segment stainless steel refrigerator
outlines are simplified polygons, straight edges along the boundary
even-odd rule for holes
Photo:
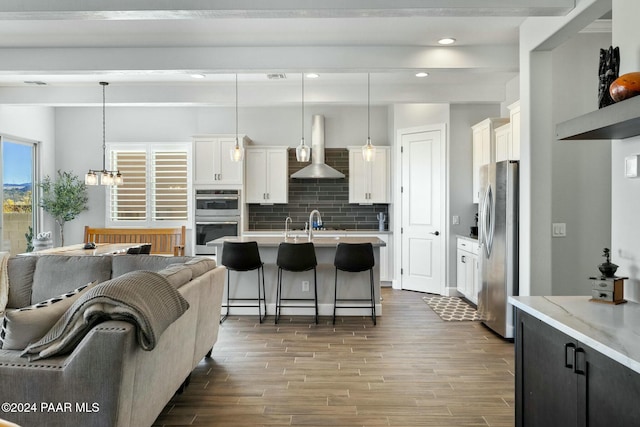
[[[502,161],[480,167],[480,175],[479,232],[480,253],[479,257],[481,282],[478,297],[478,311],[484,324],[505,338],[514,338],[513,309],[507,302],[509,296],[518,294],[518,161]]]

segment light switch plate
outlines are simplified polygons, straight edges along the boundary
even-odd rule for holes
[[[553,223],[552,226],[552,237],[566,237],[566,223]]]
[[[640,157],[640,155],[631,155],[633,156],[629,156],[625,157],[625,176],[628,178],[634,178],[638,177],[638,157]]]
[[[454,215],[452,219],[452,224],[455,225],[459,225],[460,223],[460,217],[458,215]]]

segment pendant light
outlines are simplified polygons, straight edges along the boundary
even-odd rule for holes
[[[370,131],[370,75],[368,72],[367,77],[367,137],[366,144],[362,148],[362,154],[365,162],[373,162],[375,159],[375,147],[371,144]]]
[[[102,102],[102,119],[103,129],[102,136],[103,142],[102,149],[103,153],[102,160],[102,170],[92,170],[91,168],[85,176],[85,185],[98,185],[99,182],[102,185],[112,185],[114,186],[123,184],[123,177],[119,170],[113,171],[106,169],[106,132],[105,109],[106,105],[105,98],[105,87],[110,83],[106,82],[102,82],[98,83],[102,86],[103,97]]]
[[[236,72],[235,77],[235,116],[236,122],[235,141],[235,145],[230,151],[231,160],[235,162],[239,162],[243,160],[244,154],[244,149],[239,145],[238,130],[238,76]]]
[[[311,155],[311,148],[305,144],[304,133],[304,73],[302,73],[302,108],[301,123],[302,135],[300,144],[296,149],[296,158],[298,162],[309,162]]]

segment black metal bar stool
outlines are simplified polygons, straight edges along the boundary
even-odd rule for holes
[[[375,308],[373,267],[375,266],[375,262],[372,243],[366,243],[350,244],[348,243],[339,243],[337,247],[334,262],[335,270],[333,324],[335,324],[336,314],[336,308],[366,308],[366,306],[358,305],[345,305],[337,306],[337,302],[344,302],[351,303],[361,301],[367,301],[370,303],[371,315],[374,325],[376,325],[376,313]],[[370,298],[338,298],[338,291],[337,287],[338,277],[338,270],[355,273],[369,270],[370,286]]]
[[[277,324],[279,320],[282,301],[314,301],[315,315],[315,323],[318,323],[317,281],[316,269],[317,263],[315,252],[315,248],[312,242],[306,243],[280,243],[277,256],[278,274],[278,279],[276,301],[276,312],[275,323]],[[314,289],[314,294],[313,298],[282,298],[282,271],[299,272],[309,271],[313,269]],[[308,305],[287,305],[284,307],[311,307]]]
[[[229,301],[255,301],[255,298],[230,298],[230,271],[244,272],[254,270],[258,270],[258,295],[257,304],[247,305],[232,305],[235,307],[258,307],[259,319],[261,324],[266,316],[266,303],[264,277],[264,270],[258,249],[257,242],[253,241],[247,242],[228,242],[224,241],[221,263],[227,268],[227,290],[226,307],[226,312],[220,321],[220,323],[224,322],[229,314],[231,305]],[[262,291],[260,288],[260,273],[262,273]],[[262,310],[261,301],[264,306],[264,317],[262,314]]]

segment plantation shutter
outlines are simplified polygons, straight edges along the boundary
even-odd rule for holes
[[[110,187],[110,217],[111,221],[147,221],[147,155],[146,151],[112,151],[112,166],[114,170],[119,170],[122,174],[124,179],[124,183],[120,185]]]
[[[109,187],[109,199],[108,214],[110,226],[124,225],[157,227],[170,226],[177,223],[187,223],[189,219],[188,213],[189,201],[189,147],[185,144],[162,145],[156,144],[138,145],[132,146],[115,145],[110,148],[111,169],[120,171],[125,182],[121,185]]]
[[[187,163],[187,153],[184,151],[153,151],[151,156],[154,181],[151,188],[153,201],[152,205],[153,221],[182,220],[187,220],[187,183],[188,176]]]

